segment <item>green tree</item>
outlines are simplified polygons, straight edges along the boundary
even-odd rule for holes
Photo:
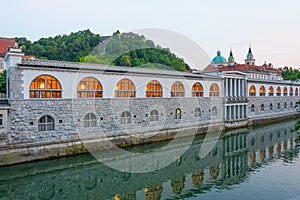
[[[2,93],[6,93],[6,70],[5,70],[1,72],[0,75],[0,92]]]

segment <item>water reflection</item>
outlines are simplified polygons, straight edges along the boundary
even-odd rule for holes
[[[298,156],[299,152],[294,139],[295,134],[290,132],[294,125],[293,121],[281,124],[277,124],[250,130],[245,129],[222,134],[222,136],[208,155],[203,158],[199,158],[201,154],[200,150],[203,143],[204,136],[200,136],[196,138],[193,144],[183,156],[179,158],[171,165],[156,172],[144,174],[135,174],[123,173],[109,168],[95,161],[92,157],[88,155],[49,161],[26,164],[10,167],[0,168],[0,199],[106,199],[123,200],[144,199],[148,200],[171,199],[179,199],[191,197],[196,194],[200,194],[209,191],[212,187],[223,188],[229,188],[233,185],[242,183],[250,177],[252,172],[268,164],[277,159],[281,159],[285,162],[290,162]],[[108,155],[114,155],[110,152],[103,152],[103,158]],[[135,148],[154,148],[150,146],[134,147]],[[123,158],[112,159],[113,163]],[[161,152],[161,156],[167,156],[165,152]]]

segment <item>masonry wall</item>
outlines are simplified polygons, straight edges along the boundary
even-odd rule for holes
[[[73,141],[84,138],[103,138],[143,133],[187,127],[223,122],[223,98],[219,97],[203,97],[199,98],[144,98],[122,99],[53,99],[49,100],[43,99],[15,100],[11,100],[11,132],[8,137],[0,146],[15,145],[24,145],[50,143],[56,143],[68,141]],[[46,115],[53,117],[55,124],[55,130],[46,132],[38,132],[38,122],[41,117]],[[84,116],[89,113],[96,114],[97,120],[97,126],[94,128],[84,128]],[[131,115],[131,124],[121,124],[121,114],[126,111],[129,111]],[[150,122],[150,112],[155,109],[159,112],[159,121]],[[178,107],[181,111],[181,119],[174,119],[174,112]],[[201,110],[201,117],[195,117],[195,109],[199,107]],[[217,113],[212,113],[212,107],[217,107]]]

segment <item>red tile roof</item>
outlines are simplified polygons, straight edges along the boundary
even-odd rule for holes
[[[15,47],[15,39],[13,38],[4,38],[0,37],[0,55],[4,55],[6,52],[7,51],[8,47]]]
[[[216,67],[210,64],[203,70],[206,72],[210,72],[227,71],[235,71],[248,72],[252,71],[253,72],[258,72],[267,73],[270,71],[272,71],[281,74],[281,70],[274,68],[269,65],[265,64],[261,66],[245,64],[235,64],[232,66],[224,66],[224,65],[220,67]]]

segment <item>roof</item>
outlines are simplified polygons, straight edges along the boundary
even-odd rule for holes
[[[210,64],[204,70],[204,72],[209,72],[234,71],[249,72],[253,72],[268,73],[272,72],[276,73],[281,74],[281,70],[272,67],[272,66],[265,64],[261,66],[256,65],[242,64],[235,64],[231,66],[227,66],[221,65],[221,67],[216,67]]]
[[[20,66],[41,69],[41,68],[46,69],[81,70],[85,71],[90,70],[103,72],[110,73],[120,73],[127,74],[125,73],[134,74],[154,75],[159,76],[169,76],[169,77],[173,76],[191,78],[195,78],[220,79],[221,77],[214,75],[208,75],[204,73],[197,73],[182,72],[170,70],[155,69],[143,68],[130,67],[120,66],[111,66],[99,64],[82,63],[76,62],[57,61],[51,60],[26,59],[22,59],[21,63],[17,64]]]
[[[15,44],[16,42],[14,38],[4,38],[0,37],[0,56],[4,56],[6,52],[9,47],[15,47]]]
[[[222,55],[221,57],[221,53],[219,50],[217,53],[217,56],[213,58],[212,62],[210,63],[215,64],[223,64],[227,63],[227,61]]]

